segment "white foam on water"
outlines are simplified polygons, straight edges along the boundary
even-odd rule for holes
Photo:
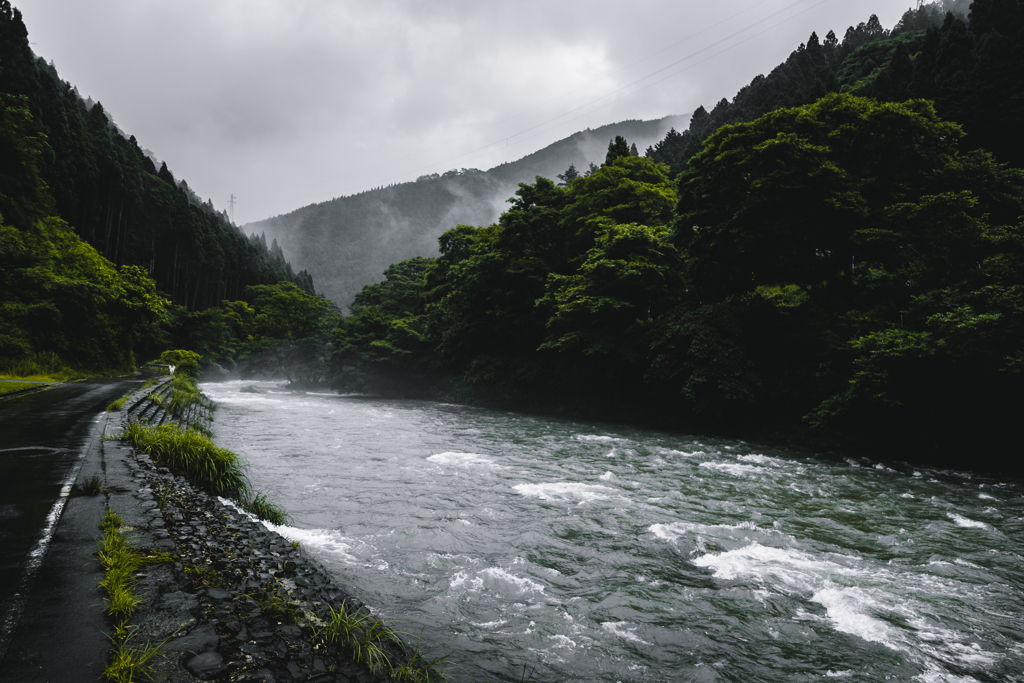
[[[709,461],[699,463],[700,467],[722,471],[735,476],[744,476],[764,471],[764,468],[755,466],[732,463],[728,463]]]
[[[786,462],[780,459],[760,454],[750,454],[748,455],[741,455],[737,456],[738,459],[747,462],[752,462],[761,465],[782,466]]]
[[[907,589],[924,594],[937,594],[963,597],[972,592],[973,587],[929,574],[892,573],[865,565],[859,558],[837,555],[831,559],[799,550],[754,544],[717,554],[709,553],[696,558],[694,564],[712,569],[716,578],[752,580],[772,590],[802,596],[811,593],[810,601],[822,605],[826,612],[826,621],[835,629],[907,654],[925,669],[922,681],[973,681],[973,678],[942,678],[946,669],[938,662],[956,662],[961,665],[990,666],[1000,655],[986,651],[963,634],[936,626],[921,615],[929,609],[915,598],[899,597]],[[893,613],[906,620],[913,628],[910,632],[896,627],[875,615]],[[797,618],[818,619],[813,615],[798,612]],[[931,565],[949,564],[934,560]]]
[[[594,435],[578,434],[572,437],[579,441],[584,442],[610,443],[615,442],[621,442],[626,440],[620,438],[603,435]]]
[[[555,649],[565,648],[572,649],[576,649],[577,644],[565,635],[557,634],[545,637],[549,639],[555,641]]]
[[[426,460],[439,465],[443,465],[463,467],[475,466],[496,467],[496,463],[490,457],[483,455],[474,453],[452,452],[445,452],[428,456]]]
[[[830,669],[825,673],[826,677],[843,678],[849,677],[853,675],[853,671],[851,670],[837,671],[835,672]]]
[[[937,669],[933,669],[924,673],[917,675],[912,679],[924,683],[979,683],[976,678],[969,676],[960,676],[952,674]]]
[[[499,627],[507,623],[507,620],[498,620],[482,623],[469,622],[474,626],[480,628],[490,629]]]
[[[972,520],[955,513],[949,512],[948,511],[947,516],[954,521],[957,526],[968,528],[975,528],[990,529],[989,525],[983,522]]]
[[[468,591],[476,591],[483,587],[483,580],[478,577],[470,578],[466,571],[462,570],[455,573],[449,581],[449,590],[466,588],[464,589]]]
[[[610,471],[606,471],[606,472],[598,477],[601,481],[611,481],[616,478],[614,474]]]
[[[304,529],[288,526],[279,526],[264,522],[267,527],[291,541],[298,541],[304,548],[323,552],[340,559],[350,564],[363,564],[361,560],[349,552],[355,540],[346,537],[336,530],[320,529]],[[386,562],[384,566],[376,565],[378,569],[382,570],[387,568]]]
[[[512,585],[519,592],[543,593],[545,590],[545,586],[537,582],[525,577],[518,577],[499,567],[490,567],[481,571],[480,575],[494,581],[506,583]]]
[[[772,534],[772,529],[759,529],[753,521],[746,521],[735,525],[728,525],[722,524],[710,525],[686,522],[675,522],[667,524],[656,523],[648,527],[648,531],[654,534],[657,538],[671,542],[685,535],[692,533],[701,533],[706,534],[715,530],[757,530]]]
[[[512,487],[518,494],[529,497],[536,497],[546,501],[555,500],[573,500],[584,502],[608,498],[616,490],[608,486],[575,482],[555,482],[557,483],[533,484],[519,484]]]
[[[991,500],[998,500],[997,498],[988,494],[984,493],[979,493],[978,497],[980,498],[978,499]]]
[[[628,629],[629,622],[618,621],[620,622],[606,622],[600,623],[603,629],[613,634],[626,640],[646,645],[651,645],[634,634],[636,628]]]
[[[912,494],[908,493],[904,493],[900,494],[900,497],[905,498],[913,499],[916,497]]]
[[[661,447],[652,447],[651,451],[662,455],[669,456],[694,457],[695,456],[707,455],[706,451],[700,450],[689,452]]]
[[[881,644],[892,649],[903,649],[897,645],[898,635],[893,627],[882,620],[868,616],[867,612],[876,610],[881,611],[889,607],[880,603],[872,595],[858,587],[842,587],[830,585],[814,594],[811,600],[824,606],[828,616],[836,629],[842,632],[855,635],[867,641]]]

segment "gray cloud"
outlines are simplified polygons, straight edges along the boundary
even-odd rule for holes
[[[232,192],[239,198],[235,217],[240,223],[282,213],[305,204],[456,167],[488,167],[520,157],[582,129],[624,119],[662,117],[713,104],[780,62],[813,31],[838,33],[876,13],[891,28],[911,0],[741,0],[716,3],[661,0],[646,2],[503,0],[377,0],[181,0],[171,3],[148,0],[15,0],[24,15],[35,52],[55,62],[62,76],[108,108],[121,127],[167,162],[175,174],[220,208]],[[640,79],[703,48],[709,49],[647,80]],[[707,47],[749,26],[747,30],[713,47]]]

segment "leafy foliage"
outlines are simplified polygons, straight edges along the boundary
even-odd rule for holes
[[[141,148],[135,138],[121,131],[101,104],[82,100],[74,86],[60,79],[56,67],[33,55],[21,14],[8,0],[0,0],[0,95],[8,104],[0,118],[5,133],[0,133],[0,211],[15,228],[26,230],[37,220],[50,216],[62,219],[78,237],[119,268],[126,265],[139,267],[172,302],[193,311],[213,306],[223,298],[243,299],[248,286],[289,281],[312,293],[312,279],[306,272],[294,273],[279,250],[267,247],[265,240],[246,237],[207,201],[200,200],[183,180],[176,180],[164,163],[158,169],[149,153]],[[13,140],[5,131],[17,132]]]
[[[722,429],[799,430],[801,425],[835,437],[905,433],[931,448],[952,448],[969,440],[1005,438],[1022,395],[1020,340],[1024,267],[1019,216],[1024,215],[1024,174],[962,144],[963,128],[941,118],[928,100],[893,103],[835,93],[808,105],[777,110],[755,120],[723,126],[709,136],[673,185],[666,166],[628,154],[560,186],[542,178],[521,188],[497,224],[484,227],[458,226],[441,236],[439,259],[397,263],[383,283],[365,288],[353,312],[334,333],[333,380],[338,387],[393,391],[401,378],[431,383],[429,392],[551,409],[563,408]],[[985,426],[983,436],[967,428],[950,431],[956,423]]]

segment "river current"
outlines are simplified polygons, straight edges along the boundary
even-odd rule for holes
[[[421,644],[427,657],[447,656],[452,681],[599,681],[611,683],[677,681],[1024,681],[1024,484],[989,476],[862,460],[837,461],[758,444],[427,402],[319,394],[294,394],[257,381],[264,394],[240,393],[241,382],[202,384],[202,390],[219,404],[214,424],[217,443],[244,456],[253,484],[290,512],[291,523],[276,529],[318,558],[348,590]]]

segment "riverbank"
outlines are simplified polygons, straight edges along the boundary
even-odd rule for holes
[[[182,477],[154,464],[151,458],[119,442],[104,441],[104,490],[110,507],[124,519],[133,543],[155,554],[164,553],[165,561],[147,566],[135,587],[143,602],[126,625],[130,636],[125,646],[139,652],[156,645],[159,653],[148,663],[158,680],[232,680],[278,682],[303,681],[349,683],[388,680],[383,674],[404,675],[406,680],[436,680],[420,670],[401,666],[408,660],[399,644],[382,629],[373,645],[379,657],[372,661],[354,661],[352,642],[336,637],[341,613],[357,624],[353,631],[362,638],[365,628],[374,621],[367,609],[338,586],[316,560],[231,502],[199,490]],[[156,425],[174,420],[151,395],[155,389],[146,389],[129,397],[124,412],[106,425],[106,439],[141,417]],[[207,419],[188,411],[189,419]]]
[[[365,390],[350,393],[399,400],[424,400],[490,410],[514,412],[529,416],[598,421],[610,426],[637,427],[689,435],[702,439],[732,439],[759,443],[767,447],[788,449],[840,462],[849,458],[884,462],[887,466],[902,468],[918,466],[1024,478],[1024,460],[1004,456],[1018,449],[1016,444],[979,431],[974,442],[966,446],[960,438],[943,442],[940,434],[923,434],[909,429],[889,432],[884,438],[877,433],[851,433],[817,432],[804,427],[797,428],[781,420],[769,420],[763,415],[750,414],[750,422],[742,426],[724,420],[700,419],[694,414],[674,411],[666,397],[633,397],[620,402],[609,401],[600,391],[588,397],[563,397],[507,392],[469,385],[455,377],[442,375],[419,375],[407,384],[394,379],[368,384]],[[281,388],[299,391],[336,391],[343,396],[348,392],[325,383],[321,385],[288,385]],[[800,423],[799,416],[792,417],[791,423]],[[219,377],[211,377],[207,381],[224,381]]]

